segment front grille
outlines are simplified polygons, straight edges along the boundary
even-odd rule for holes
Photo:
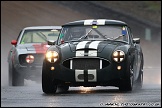
[[[25,66],[42,66],[44,57],[44,54],[30,54],[31,55],[35,56],[34,57],[34,62],[30,64],[26,62],[26,56],[29,55],[29,54],[21,54],[23,55],[19,55],[19,59],[20,65]]]
[[[73,58],[72,65],[72,69],[79,69],[83,70],[94,69],[100,69],[100,60],[96,58],[87,58],[89,59],[85,58],[75,58],[74,60]]]
[[[63,67],[64,66],[69,69],[75,69],[73,70],[78,69],[82,70],[95,69],[101,69],[106,67],[109,66],[110,62],[106,60],[98,58],[72,58],[74,59],[69,59],[64,61],[63,63]]]

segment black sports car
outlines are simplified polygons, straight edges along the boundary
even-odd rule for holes
[[[135,83],[137,88],[141,88],[143,81],[143,65],[144,63],[142,50],[140,46],[140,38],[133,38],[133,36],[130,27],[124,22],[116,20],[100,19],[89,19],[87,20],[82,20],[78,21],[70,22],[66,24],[62,25],[62,29],[57,40],[53,44],[47,51],[43,62],[42,73],[42,89],[44,93],[55,93],[58,86],[63,90],[67,91],[70,86],[76,87],[77,86],[91,87],[100,86],[112,86],[119,87],[119,91],[131,91]]]
[[[59,33],[61,29],[61,26],[34,26],[30,27],[27,27],[21,30],[21,31],[17,39],[18,40],[12,40],[11,42],[12,46],[8,54],[8,62],[9,80],[9,85],[12,86],[23,86],[24,84],[24,79],[29,79],[34,81],[41,82],[41,76],[42,66],[43,62],[44,54],[49,47],[49,45],[47,45],[47,40],[57,40]]]

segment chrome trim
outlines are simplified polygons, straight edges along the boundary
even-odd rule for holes
[[[100,69],[102,69],[102,60],[100,58]]]
[[[72,69],[72,58],[70,61],[70,69]]]
[[[93,57],[84,56],[80,57],[74,57],[68,58],[62,61],[62,65],[63,63],[64,62],[71,59],[72,60],[74,58],[97,58],[101,60],[105,60],[109,62],[111,64],[110,60],[104,58],[98,57]]]

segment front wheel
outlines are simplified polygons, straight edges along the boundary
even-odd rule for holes
[[[9,68],[9,85],[12,86],[10,85],[15,86],[24,86],[24,77],[17,72],[13,65],[10,65]],[[11,67],[10,68],[10,66],[11,66]]]
[[[127,79],[123,79],[120,81],[119,90],[122,91],[132,91],[133,87],[133,79],[134,81],[133,71],[130,61],[129,57],[128,59],[128,63],[127,66],[128,64],[127,68],[128,66],[127,70],[128,74]]]
[[[136,89],[141,89],[143,84],[143,69],[141,67],[139,74],[139,75],[136,82]]]
[[[132,75],[129,79],[125,80],[121,80],[119,88],[120,91],[132,91],[133,85],[133,77]]]
[[[8,76],[8,80],[9,86],[12,86],[12,68],[10,62],[8,65],[8,73],[9,71]]]
[[[53,81],[51,76],[50,72],[47,71],[44,64],[43,63],[42,72],[42,88],[43,92],[47,94],[54,93],[56,92],[57,88],[57,83]]]

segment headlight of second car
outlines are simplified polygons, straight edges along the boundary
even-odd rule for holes
[[[113,55],[113,59],[115,62],[119,62],[118,63],[123,61],[125,57],[125,53],[121,50],[116,50],[115,52],[114,50],[112,57]]]
[[[30,64],[34,62],[34,56],[32,55],[27,55],[26,58],[26,62]]]
[[[48,51],[46,54],[46,58],[49,62],[53,63],[57,61],[59,59],[59,55],[58,52],[54,51]]]

